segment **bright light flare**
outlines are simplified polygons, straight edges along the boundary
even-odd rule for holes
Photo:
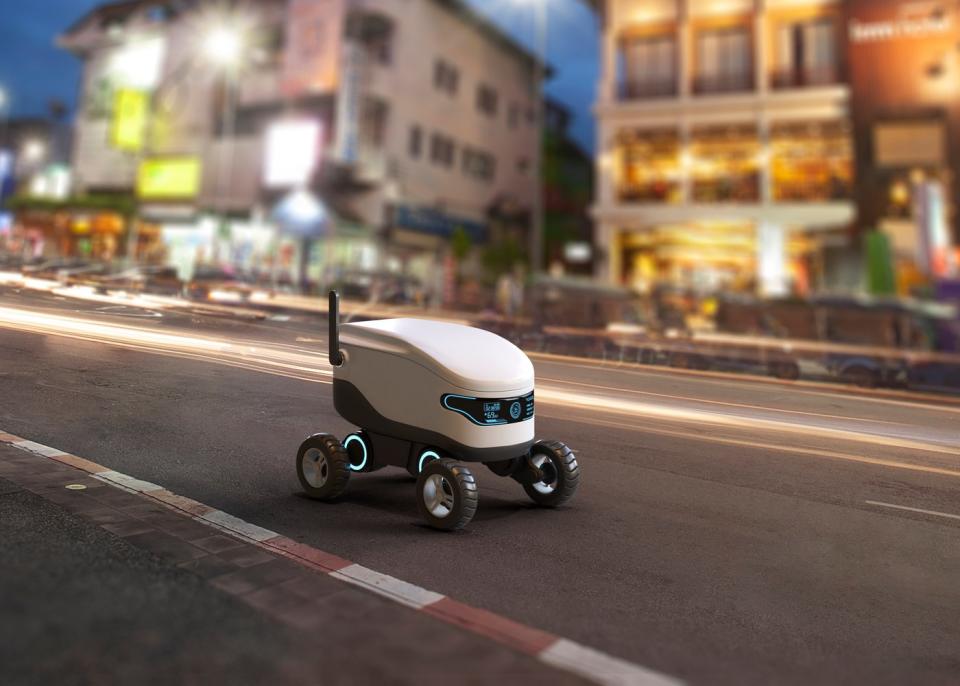
[[[204,54],[215,64],[226,67],[233,67],[239,63],[245,48],[245,41],[242,33],[238,28],[222,26],[212,29],[207,35],[204,42]]]

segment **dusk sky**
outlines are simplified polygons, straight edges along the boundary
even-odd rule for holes
[[[56,35],[89,9],[101,3],[96,0],[41,0],[33,2],[9,3],[0,26],[0,83],[11,95],[13,116],[44,113],[49,99],[57,97],[72,106],[76,99],[79,80],[79,62],[54,44]],[[598,36],[597,19],[582,0],[543,0],[549,3],[549,60],[557,72],[547,92],[570,107],[576,116],[574,126],[577,139],[589,149],[593,148],[593,123],[590,109],[595,95],[598,65]],[[468,0],[471,4],[502,26],[518,40],[528,46],[532,46],[534,34],[533,6],[529,0]]]

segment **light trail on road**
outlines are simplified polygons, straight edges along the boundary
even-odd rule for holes
[[[611,397],[611,393],[648,393],[631,389],[550,379],[537,385],[537,403],[573,409],[578,408],[615,416],[648,419],[696,426],[690,437],[701,435],[704,426],[737,430],[785,433],[814,438],[825,438],[960,457],[960,432],[935,432],[927,428],[874,420],[715,401],[670,394],[649,394],[664,402],[645,402],[625,397]],[[325,358],[325,351],[274,343],[243,341],[162,331],[142,326],[112,324],[92,319],[0,306],[0,326],[17,331],[45,334],[216,363],[313,383],[331,383],[332,370]],[[784,417],[775,419],[764,415],[772,410]],[[676,403],[705,404],[701,408]],[[568,388],[571,383],[579,387],[575,391]],[[897,425],[907,429],[893,430]]]

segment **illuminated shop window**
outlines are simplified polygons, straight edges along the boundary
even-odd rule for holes
[[[787,124],[775,126],[771,133],[771,168],[774,201],[782,202],[817,202],[845,200],[851,198],[853,173],[852,146],[849,125],[838,122],[825,124]]]
[[[678,204],[682,202],[680,148],[679,137],[675,130],[659,130],[655,131],[636,131],[623,135],[620,142],[623,165],[619,194],[622,201]]]
[[[732,126],[703,128],[694,130],[691,143],[691,172],[693,201],[701,203],[732,202],[758,202],[760,195],[760,163],[761,149],[756,128],[751,126]]]

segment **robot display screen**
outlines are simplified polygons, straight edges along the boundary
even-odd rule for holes
[[[472,422],[479,425],[498,425],[515,423],[531,419],[534,415],[534,396],[532,392],[526,396],[500,399],[478,398],[454,394],[446,394],[442,396],[441,403],[447,409],[463,415]]]

